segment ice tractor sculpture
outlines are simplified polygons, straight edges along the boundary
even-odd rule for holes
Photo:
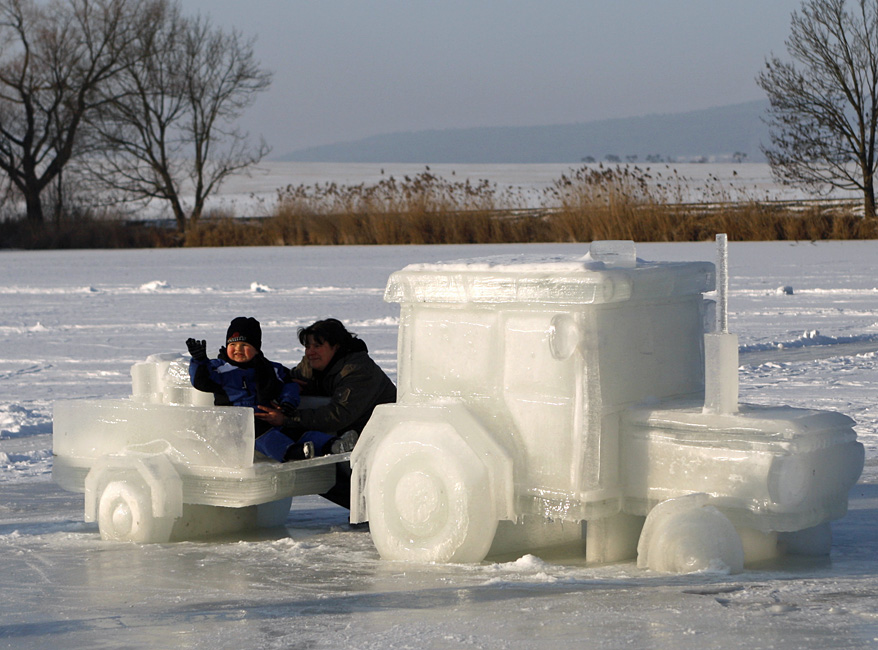
[[[633,242],[593,242],[587,255],[579,259],[511,257],[409,266],[391,275],[384,300],[400,303],[398,351],[398,403],[377,407],[352,454],[352,522],[369,521],[373,541],[382,558],[411,561],[478,562],[491,553],[518,552],[584,538],[586,561],[601,563],[637,558],[638,566],[666,572],[685,572],[715,568],[737,572],[744,564],[789,552],[828,554],[831,541],[829,522],[846,514],[848,492],[861,473],[865,456],[849,418],[836,412],[738,403],[738,345],[726,322],[727,267],[724,236],[718,236],[719,262],[648,262],[637,258]]]
[[[510,257],[410,266],[390,276],[384,299],[400,303],[398,402],[377,407],[353,452],[285,464],[254,456],[254,423],[251,409],[212,406],[212,395],[191,388],[184,355],[159,353],[132,367],[132,395],[126,399],[58,401],[53,410],[53,477],[62,488],[85,493],[85,520],[96,521],[105,540],[162,542],[285,523],[292,496],[323,493],[335,483],[336,463],[352,463],[351,522],[369,521],[373,541],[382,558],[434,562],[478,562],[490,554],[527,551],[584,539],[587,562],[602,563],[637,558],[638,565],[659,571],[740,570],[744,564],[788,552],[826,554],[831,546],[830,521],[846,514],[848,492],[861,473],[865,456],[848,417],[835,412],[738,403],[738,345],[726,322],[727,267],[724,236],[719,236],[719,262],[647,262],[637,258],[633,242],[595,242],[581,259]]]

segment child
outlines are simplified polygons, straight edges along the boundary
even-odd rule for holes
[[[261,351],[261,327],[258,321],[251,317],[238,317],[232,320],[227,331],[225,348],[220,348],[217,359],[208,359],[206,351],[206,341],[189,338],[186,343],[191,357],[189,372],[192,385],[198,390],[213,393],[215,405],[221,406],[230,405],[255,408],[260,404],[280,404],[295,408],[299,403],[299,392],[297,383],[288,380],[288,371],[280,364],[267,360]],[[314,443],[305,443],[284,448],[282,459],[272,455],[277,460],[298,460],[314,457]],[[273,432],[266,423],[256,419],[257,449],[262,451],[259,441],[263,436],[274,437]]]

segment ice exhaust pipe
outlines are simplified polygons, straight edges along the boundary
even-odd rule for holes
[[[716,304],[716,331],[704,334],[705,367],[705,381],[704,412],[726,414],[737,413],[739,392],[738,375],[739,356],[738,351],[738,336],[728,332],[728,250],[726,234],[717,234],[716,239],[718,256],[716,282],[717,299]]]

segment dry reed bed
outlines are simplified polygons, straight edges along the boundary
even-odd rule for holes
[[[259,245],[435,244],[593,241],[597,239],[629,239],[637,241],[698,241],[712,239],[717,232],[726,232],[731,240],[797,240],[878,238],[878,225],[857,216],[854,202],[775,202],[756,197],[754,193],[726,186],[711,176],[698,194],[709,199],[701,203],[684,203],[691,194],[692,182],[672,172],[663,177],[637,167],[583,167],[559,178],[541,194],[539,208],[527,207],[528,196],[484,181],[477,183],[448,181],[427,171],[413,177],[389,178],[372,185],[343,186],[335,184],[287,187],[279,192],[276,213],[269,219],[243,221],[225,218],[208,220],[186,234],[187,246]]]
[[[732,240],[878,239],[878,223],[861,218],[857,201],[771,201],[751,191],[730,187],[711,176],[698,191],[703,201],[691,204],[693,183],[672,170],[664,175],[634,166],[621,167],[584,167],[561,176],[538,197],[539,207],[533,207],[534,197],[523,190],[503,189],[489,182],[449,181],[426,171],[412,177],[388,178],[377,183],[348,186],[333,183],[291,186],[279,190],[275,214],[260,219],[241,219],[220,215],[208,216],[182,234],[166,228],[108,219],[78,219],[36,228],[20,221],[0,223],[0,247],[39,248],[110,248],[166,246],[375,245],[549,242],[584,242],[602,239],[627,239],[644,242],[704,241],[723,231]]]

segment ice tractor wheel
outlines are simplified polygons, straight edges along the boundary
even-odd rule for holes
[[[715,570],[738,574],[743,570],[744,552],[741,538],[728,518],[710,504],[710,498],[703,494],[692,494],[683,497],[670,499],[661,503],[650,511],[643,528],[638,546],[638,567],[666,573],[688,573],[707,570]]]
[[[373,541],[382,558],[421,562],[480,562],[490,549],[497,527],[498,520],[487,469],[466,443],[452,431],[425,431],[419,435],[403,436],[391,434],[384,439],[372,459],[365,492]]]
[[[101,494],[98,506],[98,523],[101,536],[104,540],[117,541],[126,541],[142,543],[160,543],[169,541],[174,519],[169,517],[160,518],[154,516],[150,489],[143,480],[130,478],[125,480],[115,480],[107,484]]]

